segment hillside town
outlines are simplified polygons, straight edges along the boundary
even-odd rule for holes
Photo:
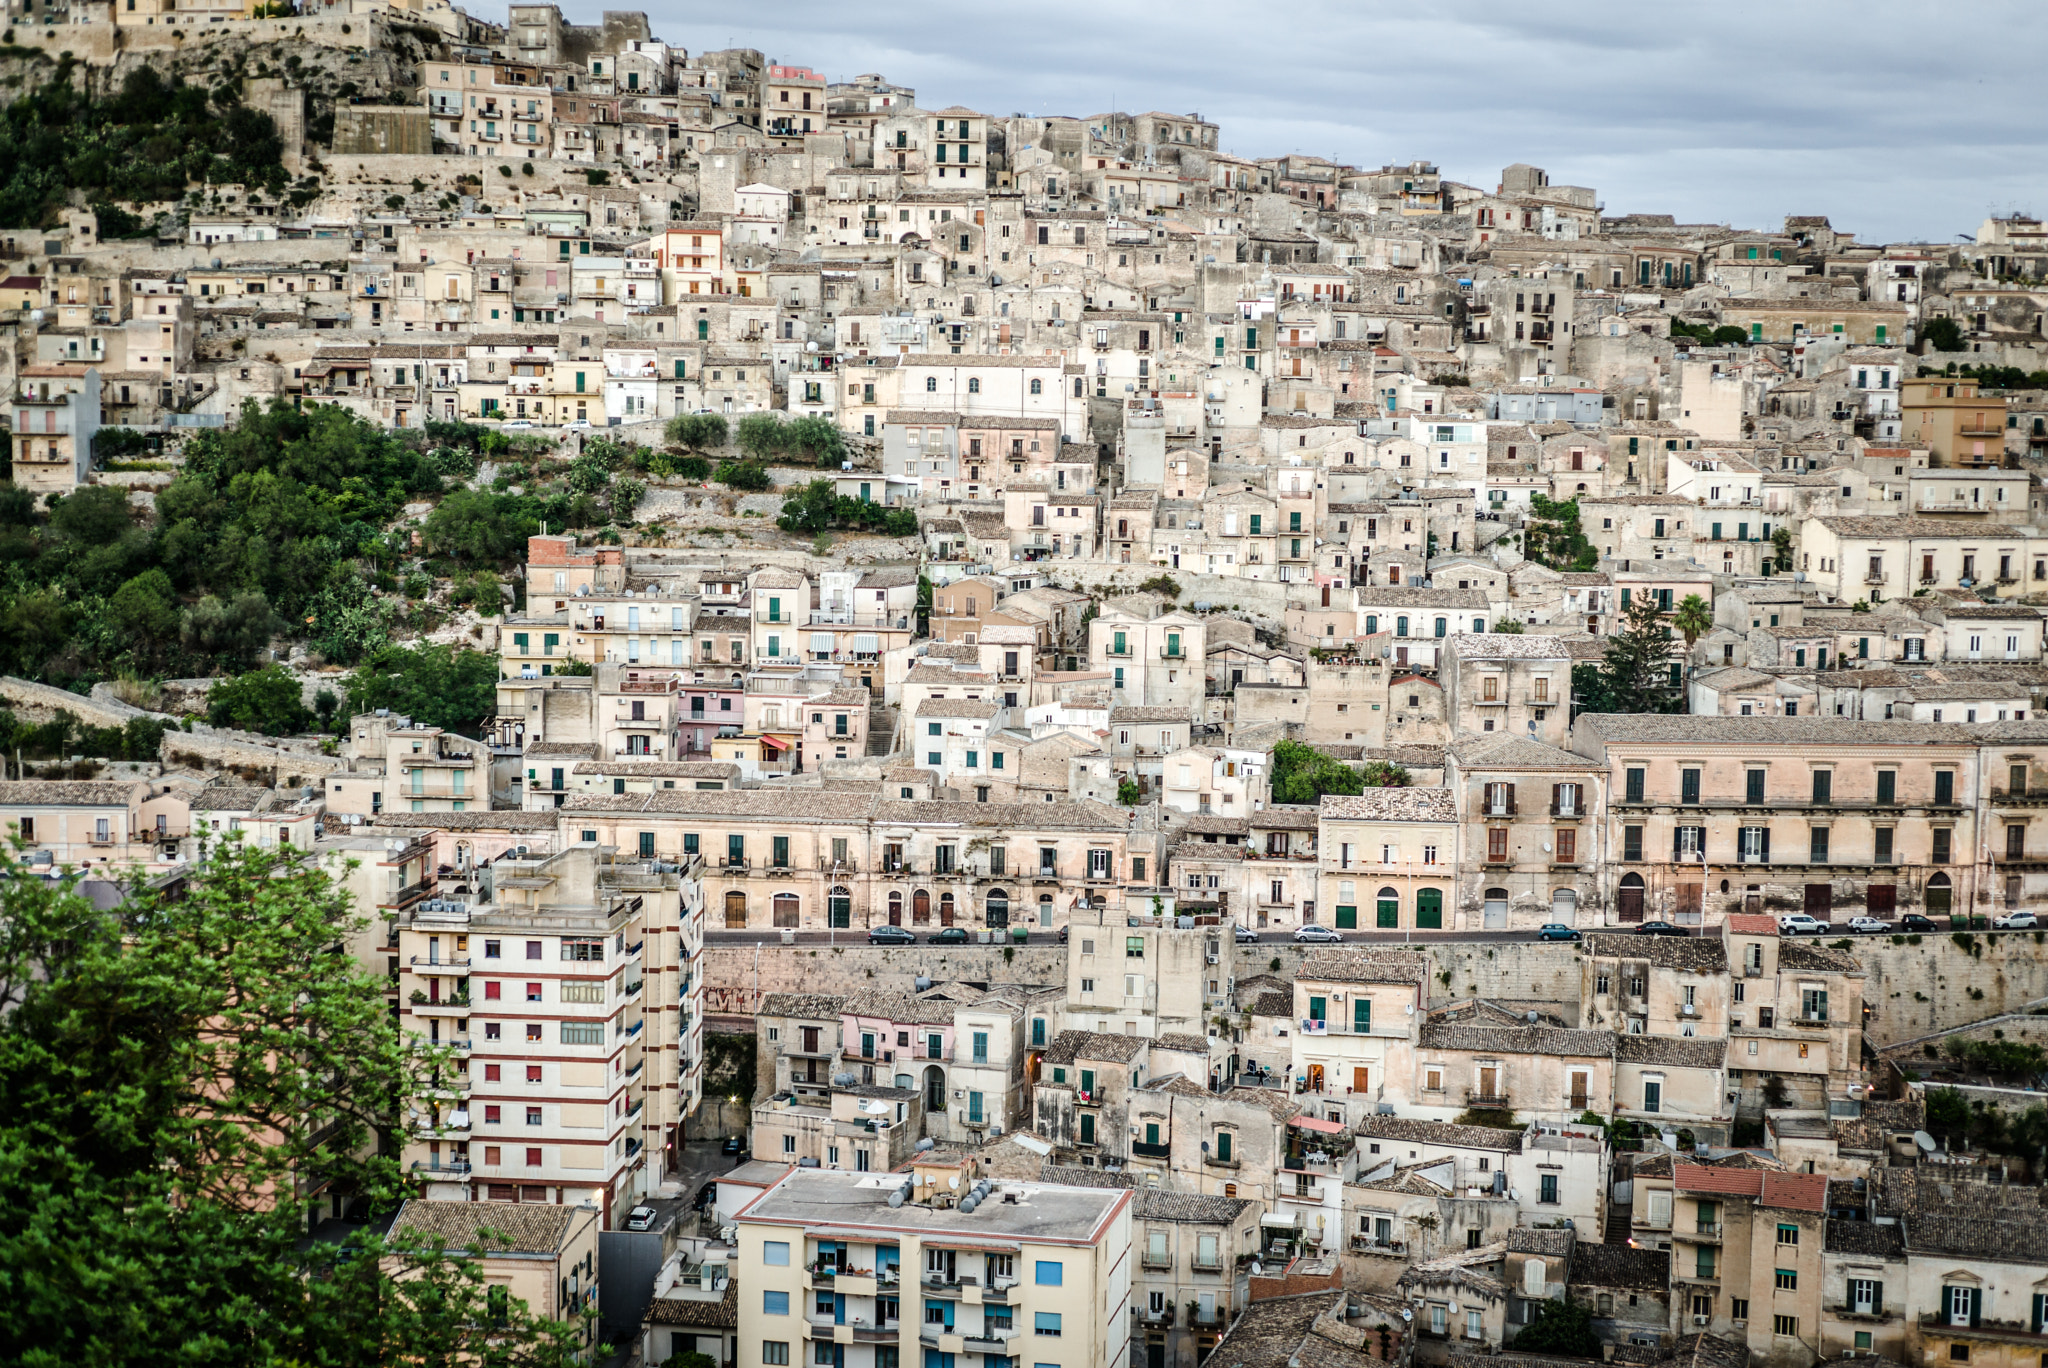
[[[822,74],[830,53],[703,49],[629,11],[583,26],[549,3],[481,16],[437,0],[27,2],[11,8],[0,72],[21,89],[0,165],[85,108],[134,167],[1,196],[0,371],[9,464],[0,499],[0,805],[8,884],[81,896],[102,916],[207,902],[227,852],[319,878],[350,918],[322,942],[427,1079],[351,1149],[323,1128],[254,1207],[288,1205],[314,1245],[375,1236],[386,1259],[459,1252],[500,1328],[516,1303],[578,1361],[698,1368],[1569,1368],[1790,1368],[1878,1358],[1903,1368],[2048,1368],[2048,224],[2014,213],[1944,242],[1866,242],[1820,213],[1740,227],[1609,205],[1544,171],[1239,155],[1200,113],[999,114],[967,90]],[[322,1147],[391,1166],[397,1197],[354,1168],[308,1177]]]

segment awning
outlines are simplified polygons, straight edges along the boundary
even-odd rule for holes
[[[791,743],[776,737],[764,735],[760,738],[764,745],[775,750],[785,750],[790,749]]]
[[[834,635],[828,632],[815,632],[810,634],[811,647],[812,652],[829,653],[834,649]]]
[[[1302,1220],[1301,1213],[1267,1213],[1261,1216],[1260,1224],[1264,1227],[1293,1229],[1300,1227]]]
[[[1303,1129],[1332,1134],[1341,1134],[1346,1133],[1347,1128],[1343,1123],[1325,1120],[1309,1116],[1299,1116],[1291,1120],[1290,1124]]]
[[[873,654],[879,654],[879,637],[875,634],[862,633],[855,635],[853,648],[856,653]]]

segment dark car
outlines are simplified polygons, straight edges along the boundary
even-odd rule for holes
[[[1581,940],[1581,935],[1576,929],[1564,924],[1551,923],[1540,926],[1536,935],[1539,941],[1566,941],[1575,942]]]
[[[959,927],[948,927],[935,932],[926,939],[928,944],[968,944],[970,939],[966,929]]]
[[[1692,934],[1684,928],[1662,920],[1650,920],[1637,925],[1636,933],[1642,935],[1687,936]]]
[[[694,1210],[701,1212],[715,1204],[717,1196],[717,1184],[715,1180],[708,1180],[702,1184],[694,1195],[692,1204]]]
[[[724,1156],[737,1157],[745,1154],[745,1142],[742,1136],[731,1136],[726,1139],[721,1148],[721,1152]]]
[[[1068,943],[1070,927],[1063,926],[1058,929],[1057,936],[1057,942],[1063,945]]]
[[[911,931],[898,926],[886,925],[872,928],[868,934],[869,943],[876,945],[906,945],[916,943],[916,937]]]
[[[1919,914],[1905,914],[1899,919],[1898,930],[1905,932],[1934,932],[1938,929],[1934,921],[1927,917]]]

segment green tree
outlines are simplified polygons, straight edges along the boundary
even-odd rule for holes
[[[132,507],[124,490],[114,486],[97,485],[81,488],[70,494],[51,501],[50,526],[53,532],[78,547],[103,546],[114,541],[133,526]]]
[[[1713,629],[1713,611],[1705,598],[1693,593],[1682,600],[1673,613],[1670,625],[1682,635],[1689,653],[1700,637]]]
[[[837,425],[824,416],[805,416],[790,421],[786,426],[786,449],[809,458],[822,468],[837,469],[845,458],[846,450],[844,437]]]
[[[1317,750],[1293,741],[1281,740],[1274,747],[1271,792],[1275,804],[1316,804],[1325,793],[1357,795],[1365,788],[1364,776],[1360,772]]]
[[[265,648],[273,638],[285,631],[287,626],[273,611],[260,592],[243,593],[226,602],[212,594],[203,597],[185,613],[180,630],[183,649],[213,668],[233,673],[248,669],[257,652]]]
[[[152,661],[158,659],[166,648],[179,640],[180,610],[170,577],[161,569],[151,569],[125,582],[108,603],[109,622],[128,641],[137,658]]]
[[[1653,598],[1639,594],[1623,611],[1620,627],[1608,640],[1599,670],[1604,686],[1603,711],[1626,713],[1667,713],[1683,711],[1683,699],[1671,675],[1674,666],[1671,632]],[[1594,710],[1589,706],[1581,706],[1581,712]]]
[[[838,519],[840,499],[831,481],[817,478],[796,489],[794,493],[786,493],[776,524],[785,531],[806,535],[821,533],[833,527]]]
[[[606,502],[611,521],[617,524],[626,525],[632,523],[634,513],[646,490],[645,482],[637,479],[620,478],[614,480],[607,494]]]
[[[1412,782],[1412,776],[1406,768],[1391,762],[1376,759],[1365,763],[1358,771],[1363,787],[1387,788],[1408,787]]]
[[[1497,634],[1525,634],[1525,625],[1521,621],[1504,617],[1495,622],[1490,630]]]
[[[1794,535],[1789,527],[1781,525],[1773,531],[1771,538],[1776,568],[1782,572],[1789,572],[1792,568],[1792,560],[1794,552]]]
[[[1135,806],[1141,801],[1142,795],[1140,787],[1134,778],[1126,776],[1119,779],[1117,795],[1117,803],[1126,806]]]
[[[374,652],[346,682],[347,706],[353,715],[384,707],[410,717],[417,723],[471,735],[496,708],[497,658],[493,655],[438,643],[424,643],[408,647],[386,646]]]
[[[215,680],[208,690],[208,721],[213,725],[280,736],[297,734],[311,729],[313,715],[304,705],[300,683],[279,665],[272,664],[233,678]]]
[[[1529,558],[1560,572],[1589,572],[1598,566],[1598,554],[1581,529],[1578,505],[1575,500],[1552,500],[1540,494],[1532,494],[1529,513],[1524,525],[1524,553]]]
[[[1182,591],[1181,585],[1168,574],[1162,573],[1150,577],[1140,583],[1138,587],[1139,592],[1156,593],[1169,600],[1177,600]]]
[[[426,519],[423,531],[426,547],[437,554],[454,557],[473,564],[503,564],[524,558],[528,538],[539,531],[538,520],[526,499],[514,495],[459,488],[446,495]]]
[[[1962,352],[1967,346],[1960,326],[1953,317],[1939,316],[1926,321],[1921,328],[1921,337],[1927,345],[1940,352]]]
[[[1534,1314],[1508,1346],[1518,1353],[1545,1354],[1598,1360],[1602,1350],[1601,1343],[1593,1328],[1591,1312],[1583,1306],[1569,1301],[1544,1299],[1533,1301]]]
[[[771,488],[772,481],[765,465],[755,461],[726,462],[718,467],[715,478],[735,490],[746,492],[760,492]]]
[[[227,841],[170,888],[136,882],[113,914],[99,911],[68,882],[34,878],[0,850],[0,999],[0,1195],[0,1258],[18,1293],[0,1324],[0,1360],[42,1368],[71,1363],[361,1364],[474,1362],[568,1368],[582,1327],[552,1327],[512,1302],[497,1325],[476,1258],[369,1238],[338,1244],[303,1239],[304,1206],[276,1193],[326,1190],[389,1211],[406,1191],[395,1160],[378,1141],[425,1083],[454,1078],[446,1051],[410,1051],[384,1001],[385,979],[333,950],[361,932],[348,898],[312,861]]]
[[[728,437],[728,423],[722,415],[706,413],[702,414],[680,414],[670,420],[666,427],[667,441],[696,450],[725,445]]]
[[[759,411],[742,416],[735,429],[734,442],[748,458],[757,461],[765,461],[781,454],[788,449],[789,434],[785,422],[778,414],[768,411]]]

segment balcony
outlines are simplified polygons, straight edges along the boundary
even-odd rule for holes
[[[1141,1322],[1149,1328],[1163,1328],[1172,1326],[1175,1320],[1177,1308],[1175,1304],[1169,1301],[1163,1306],[1157,1309],[1147,1307],[1140,1312]]]
[[[1677,1238],[1697,1243],[1720,1243],[1724,1230],[1724,1223],[1708,1220],[1703,1220],[1698,1222],[1693,1230],[1688,1232],[1678,1232]]]
[[[1468,1089],[1465,1093],[1466,1103],[1469,1108],[1487,1110],[1507,1110],[1511,1107],[1509,1094],[1504,1091],[1489,1091],[1481,1089]]]
[[[1211,1256],[1206,1262],[1198,1253],[1191,1259],[1190,1266],[1193,1271],[1200,1273],[1221,1273],[1224,1267],[1221,1254]]]
[[[1009,1344],[1015,1330],[1000,1327],[977,1334],[968,1334],[963,1337],[963,1347],[966,1352],[1001,1356],[1008,1353]]]
[[[466,968],[470,963],[469,956],[455,956],[445,959],[432,956],[425,957],[413,955],[408,962],[413,966],[431,969],[438,968]]]
[[[1132,1141],[1130,1147],[1133,1157],[1165,1159],[1171,1156],[1171,1147],[1165,1144]]]
[[[409,1004],[414,1015],[433,1017],[457,1017],[469,1015],[472,1009],[470,1001],[466,998],[448,999],[450,1000],[416,1002]]]
[[[472,1171],[472,1165],[466,1160],[437,1158],[430,1160],[414,1160],[410,1166],[412,1171],[433,1176],[443,1174],[456,1177],[468,1176]]]

